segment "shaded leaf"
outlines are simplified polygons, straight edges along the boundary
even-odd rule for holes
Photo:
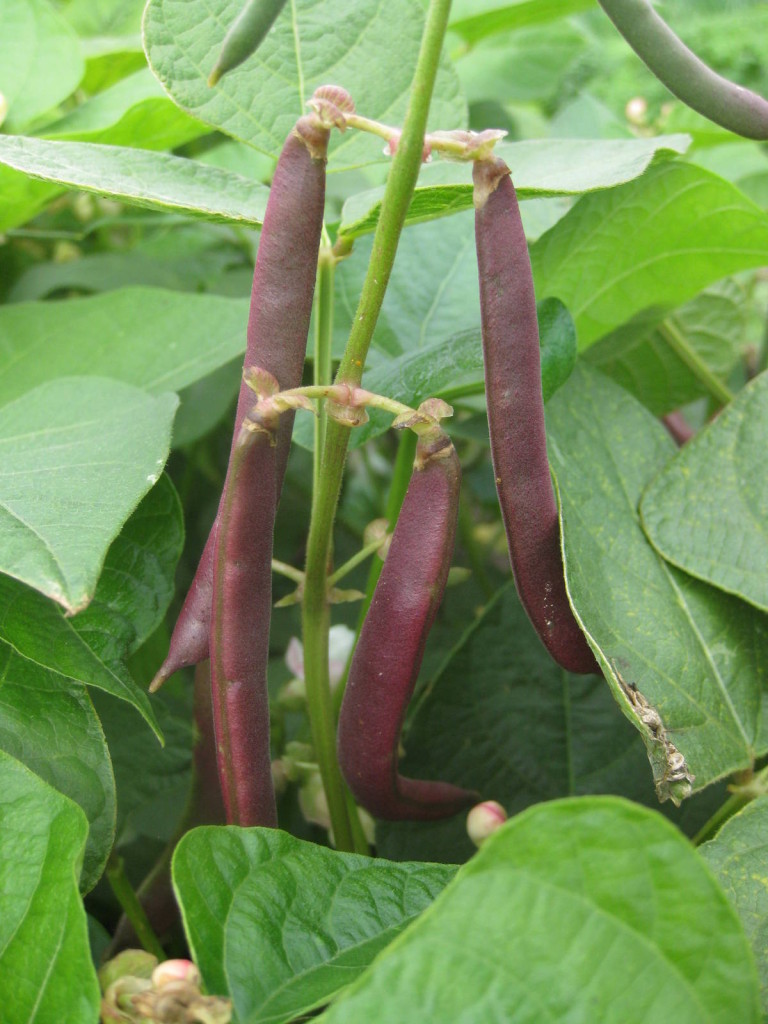
[[[0,918],[0,1001],[4,1021],[32,1024],[86,1024],[97,1020],[100,1000],[99,989],[90,952],[86,916],[77,888],[88,826],[82,811],[71,801],[57,793],[19,763],[0,751],[0,889],[3,894],[3,912]]]
[[[533,24],[543,23],[594,7],[594,0],[511,0],[485,0],[479,4],[476,0],[457,0],[452,7],[450,29],[469,43],[475,43],[481,39],[499,32],[517,29]]]
[[[638,507],[644,488],[675,454],[676,448],[664,429],[633,397],[599,374],[579,364],[569,380],[547,406],[551,464],[560,495],[567,589],[577,616],[600,661],[619,704],[644,737],[661,799],[685,797],[688,786],[676,778],[686,766],[675,765],[675,751],[682,754],[698,789],[738,769],[750,766],[754,757],[768,749],[764,693],[768,669],[768,620],[736,599],[685,576],[662,560],[648,542],[640,526]]]
[[[352,854],[338,853],[275,830],[206,827],[192,830],[178,844],[173,861],[173,879],[190,945],[209,991],[231,995],[238,1020],[273,1024],[288,1021],[320,1005],[351,983],[415,916],[421,913],[453,876],[455,868],[421,863],[399,864]]]
[[[644,529],[652,543],[665,559],[693,576],[740,597],[764,611],[768,611],[768,483],[765,472],[766,439],[768,435],[768,371],[751,381],[711,424],[707,425],[650,484],[640,506]]]

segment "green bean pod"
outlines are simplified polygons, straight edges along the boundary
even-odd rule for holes
[[[691,51],[656,12],[648,0],[598,0],[603,9],[630,46],[652,72],[675,96],[708,119],[735,133],[749,139],[768,140],[768,101],[753,92],[734,83],[714,72]]]
[[[398,773],[398,746],[404,718],[418,675],[428,634],[443,597],[454,545],[461,473],[456,452],[446,435],[440,434],[436,443],[419,441],[412,475],[380,577],[353,656],[340,713],[337,740],[338,763],[355,799],[374,816],[388,820],[432,820],[449,817],[477,801],[479,795],[447,783],[406,778]]]
[[[208,78],[208,84],[211,88],[229,71],[240,65],[258,49],[285,5],[286,0],[248,0],[227,33],[215,65]]]
[[[516,587],[522,603],[540,639],[558,664],[577,674],[600,671],[570,607],[565,586],[557,508],[549,467],[546,440],[537,313],[530,261],[516,194],[507,165],[497,157],[476,161],[474,168],[475,223],[489,431],[495,478]]]

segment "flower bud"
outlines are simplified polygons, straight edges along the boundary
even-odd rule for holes
[[[480,847],[484,841],[501,827],[507,819],[506,810],[496,801],[485,801],[473,807],[468,814],[466,826],[469,837],[475,846]]]
[[[153,972],[151,980],[158,990],[171,981],[183,981],[199,987],[201,978],[199,970],[192,961],[184,959],[172,959],[160,963]]]

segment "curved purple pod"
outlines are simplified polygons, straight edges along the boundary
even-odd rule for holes
[[[213,557],[214,564],[210,640],[211,687],[218,770],[228,824],[277,827],[276,803],[271,771],[267,670],[271,608],[271,566],[275,512],[275,458],[274,433],[260,424],[255,430],[247,420],[231,453],[229,482],[220,512]]]
[[[565,587],[557,509],[547,454],[537,315],[530,261],[516,194],[506,163],[495,157],[474,163],[475,220],[489,431],[496,484],[517,591],[536,632],[556,662],[572,673],[601,672],[571,609]]]
[[[312,306],[325,199],[325,168],[329,130],[319,126],[313,114],[301,118],[286,139],[272,182],[259,243],[252,288],[244,366],[260,366],[276,378],[282,390],[301,385]],[[213,580],[213,548],[227,484],[225,483],[219,510],[173,632],[168,655],[149,688],[157,689],[165,679],[181,668],[207,659]],[[281,416],[276,453],[276,501],[280,494],[290,447],[293,413]],[[243,382],[240,389],[233,435],[233,448],[245,415],[256,399],[250,388]]]
[[[404,717],[418,676],[427,637],[443,596],[454,546],[461,472],[454,447],[444,434],[435,446],[419,441],[413,472],[378,583],[353,656],[338,723],[337,750],[341,771],[356,800],[375,817],[388,820],[432,820],[451,816],[477,801],[477,794],[446,783],[405,778],[398,773],[398,748]]]

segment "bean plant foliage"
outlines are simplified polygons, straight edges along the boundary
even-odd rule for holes
[[[768,1020],[768,328],[768,133],[749,141],[674,97],[693,90],[645,67],[605,14],[623,30],[616,0],[290,0],[263,4],[275,21],[258,47],[209,82],[242,0],[4,0],[0,60],[0,1016],[8,1024],[147,1022],[285,1024],[311,1016],[335,1022],[750,1024]],[[768,2],[667,0],[656,8],[697,55],[726,79],[768,97]],[[261,235],[272,283],[298,265],[315,281],[303,379],[275,381],[282,371],[245,359],[252,392],[232,438]],[[528,406],[531,384],[485,377],[489,349],[537,324],[539,344],[519,361],[540,368],[547,450],[508,452],[496,434],[500,402]],[[316,178],[327,147],[322,233],[313,243],[298,172],[280,157],[287,136]],[[263,765],[249,772],[253,703],[231,673],[261,663]],[[559,573],[538,592],[537,487],[554,496],[548,539]],[[505,228],[501,246],[480,235],[512,190],[516,186],[527,247]],[[580,649],[565,669],[550,634],[564,612]],[[172,630],[207,578],[194,644]],[[521,287],[521,303],[501,325],[488,310]],[[272,551],[272,588],[246,575]],[[524,310],[528,253],[536,296]],[[515,276],[504,275],[506,245],[516,249]],[[488,199],[478,182],[501,174]],[[289,229],[284,196],[298,203]]]

